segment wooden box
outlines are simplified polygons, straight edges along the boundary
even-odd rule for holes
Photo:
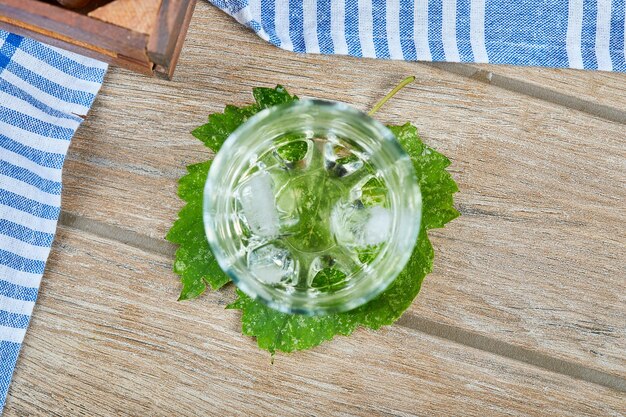
[[[97,0],[90,2],[88,6],[73,10],[64,8],[52,0],[0,0],[0,28],[18,34],[30,37],[40,41],[146,74],[153,74],[167,78],[171,78],[181,49],[195,4],[195,0]]]

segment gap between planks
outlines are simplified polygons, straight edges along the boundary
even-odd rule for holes
[[[626,379],[570,361],[552,357],[533,350],[488,337],[454,326],[426,319],[407,312],[396,324],[428,335],[445,339],[466,346],[531,365],[548,371],[592,383],[622,392],[626,392]],[[177,247],[163,239],[157,239],[132,231],[64,211],[62,211],[59,220],[61,225],[124,244],[150,253],[162,255],[173,259]]]
[[[506,76],[500,75],[495,72],[476,68],[467,64],[435,62],[423,64],[440,70],[455,74],[510,91],[586,113],[609,121],[622,124],[626,124],[626,110],[624,110],[597,103],[574,96],[562,93],[530,82],[523,81]]]

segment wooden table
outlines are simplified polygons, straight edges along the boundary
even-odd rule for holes
[[[493,66],[423,64],[295,54],[270,46],[205,2],[198,3],[174,82],[151,79],[112,67],[92,111],[74,139],[65,168],[62,219],[9,395],[4,415],[246,415],[617,415],[626,413],[626,74]],[[182,206],[175,192],[186,165],[207,159],[211,154],[187,132],[228,103],[250,103],[252,86],[284,85],[294,94],[341,100],[366,110],[401,78],[414,73],[418,80],[386,105],[377,117],[386,123],[414,122],[425,140],[452,159],[451,171],[461,189],[456,201],[462,216],[444,229],[430,233],[436,251],[435,270],[426,280],[420,296],[398,324],[376,332],[361,330],[306,352],[277,355],[274,361],[249,338],[241,335],[239,312],[223,308],[234,296],[232,287],[189,302],[177,302],[179,280],[171,271],[174,247],[162,239]]]

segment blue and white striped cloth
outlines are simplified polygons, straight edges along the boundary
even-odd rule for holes
[[[55,232],[61,204],[61,178],[63,162],[72,137],[82,120],[81,116],[87,113],[102,83],[106,68],[106,64],[52,47],[0,30],[0,414],[3,408],[10,380],[38,293],[39,286]]]
[[[259,36],[277,46],[292,51],[304,53],[344,54],[362,57],[405,60],[490,63],[591,69],[626,72],[625,47],[625,0],[290,0],[209,0],[215,5],[234,17],[238,21],[254,30]]]

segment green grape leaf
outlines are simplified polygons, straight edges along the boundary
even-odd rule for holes
[[[460,215],[453,206],[453,194],[459,190],[451,175],[444,169],[451,163],[447,158],[422,142],[415,127],[408,123],[401,126],[389,126],[410,155],[414,165],[422,193],[423,209],[421,228],[415,248],[405,268],[388,288],[380,295],[363,306],[344,313],[312,317],[282,313],[274,310],[238,291],[238,299],[228,307],[242,310],[242,330],[245,335],[256,337],[258,345],[272,353],[279,351],[287,352],[311,348],[331,339],[335,335],[349,335],[359,326],[375,329],[394,323],[411,304],[419,292],[424,277],[433,270],[434,252],[427,235],[427,229],[443,227],[447,223]]]
[[[345,286],[347,275],[341,271],[334,268],[327,267],[322,269],[315,275],[311,284],[311,288],[322,289],[328,291],[333,290],[337,290]]]
[[[273,354],[277,351],[289,352],[311,348],[331,339],[336,335],[350,335],[356,327],[356,323],[352,320],[346,320],[335,315],[317,316],[307,316],[299,314],[289,314],[281,313],[268,307],[260,302],[252,299],[239,290],[237,290],[238,299],[226,307],[230,309],[238,309],[242,311],[242,334],[255,337],[260,348],[265,349]]]
[[[294,138],[295,140],[284,145],[278,148],[276,151],[280,157],[286,161],[291,162],[296,162],[302,160],[305,156],[308,149],[308,146],[306,142],[301,140],[296,140],[299,138]]]
[[[253,88],[253,96],[259,109],[263,109],[282,104],[290,103],[298,99],[299,97],[290,95],[284,87],[279,85],[274,88],[265,88],[261,87]]]
[[[453,195],[458,191],[458,187],[450,174],[446,169],[451,163],[447,157],[424,144],[419,137],[416,127],[407,123],[401,126],[388,126],[411,158],[417,174],[422,195],[423,205],[422,224],[426,229],[441,228],[448,222],[459,216],[459,212],[453,207]]]
[[[208,284],[213,290],[218,289],[231,280],[220,268],[210,250],[205,234],[202,215],[203,191],[211,161],[187,166],[188,173],[179,180],[178,196],[186,203],[165,239],[179,245],[175,257],[173,269],[181,278],[182,287],[179,300],[185,300],[197,297],[205,291]],[[296,96],[290,96],[282,86],[274,88],[254,88],[253,93],[256,103],[248,106],[238,107],[230,105],[226,106],[224,112],[210,115],[207,123],[194,130],[192,134],[214,152],[218,151],[230,134],[250,117],[264,108],[297,100]]]
[[[362,190],[362,194],[361,198],[362,202],[365,206],[383,205],[386,199],[386,195],[387,189],[384,184],[380,179],[376,178],[372,178],[363,185]]]
[[[298,100],[298,96],[292,96],[280,85],[275,88],[264,88],[258,87],[253,89],[253,93],[256,103],[248,106],[238,107],[231,105],[227,105],[223,113],[217,113],[211,114],[208,118],[208,122],[192,131],[192,135],[201,141],[214,152],[218,152],[224,142],[228,137],[232,133],[251,116],[262,110],[276,105],[288,103]]]
[[[187,166],[188,173],[179,180],[178,196],[187,203],[179,213],[179,217],[168,232],[166,239],[179,245],[175,255],[174,270],[181,278],[182,288],[179,300],[184,300],[194,298],[202,294],[206,289],[207,285],[214,289],[218,289],[228,282],[229,278],[220,268],[210,250],[206,237],[203,224],[202,205],[203,191],[211,161]]]
[[[421,228],[416,246],[404,270],[382,294],[359,308],[343,313],[319,316],[285,314],[272,309],[237,290],[237,299],[226,308],[240,310],[242,314],[242,333],[256,338],[258,345],[272,353],[279,351],[288,352],[311,348],[338,335],[349,335],[359,326],[375,329],[394,323],[410,305],[419,292],[424,277],[432,270],[434,252],[427,235],[427,230],[442,227],[460,214],[453,208],[453,195],[459,189],[446,168],[451,164],[447,158],[422,142],[415,127],[408,123],[401,126],[389,126],[412,159],[422,192],[423,206]],[[183,284],[180,300],[195,298],[204,292],[208,286],[217,290],[230,280],[223,272],[212,255],[205,236],[202,217],[202,194],[210,165],[208,161],[188,167],[188,173],[179,182],[179,196],[186,204],[166,237],[170,241],[179,245],[173,269],[179,275]],[[254,88],[253,93],[256,103],[245,107],[226,106],[224,112],[210,115],[208,122],[191,133],[216,153],[230,134],[250,117],[263,109],[297,100],[297,96],[291,96],[281,85],[274,88]],[[321,271],[315,279],[316,286],[341,285],[345,277],[330,269]],[[284,159],[296,161],[305,151],[302,144],[296,142],[282,150]],[[385,184],[371,183],[365,191],[366,203],[375,204],[382,195],[379,189]],[[362,256],[375,256],[366,251]]]

